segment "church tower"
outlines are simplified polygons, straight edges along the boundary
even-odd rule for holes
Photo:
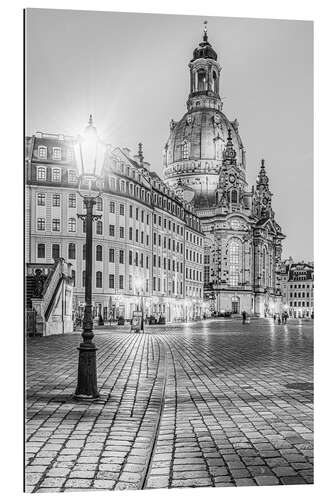
[[[219,181],[219,176],[223,161],[223,155],[229,138],[232,141],[235,153],[235,167],[242,169],[245,177],[245,151],[238,130],[238,120],[229,121],[222,111],[223,105],[220,95],[220,89],[221,67],[218,61],[217,54],[208,40],[207,27],[205,23],[203,38],[195,50],[189,64],[190,90],[187,102],[187,111],[180,121],[170,120],[170,134],[163,153],[163,168],[165,182],[171,187],[176,189],[180,177],[183,184],[194,190],[193,203],[195,207],[208,207],[215,206],[216,200],[216,191]]]
[[[230,121],[222,111],[223,103],[220,96],[221,68],[217,54],[208,39],[206,22],[203,37],[189,62],[190,90],[187,102],[187,111],[180,121],[171,120],[169,137],[164,149],[163,164],[165,182],[174,190],[176,196],[183,199],[188,195],[201,222],[201,227],[205,235],[204,248],[204,285],[206,301],[210,303],[206,310],[213,310],[218,314],[247,312],[251,315],[264,316],[280,312],[281,300],[279,277],[283,236],[280,226],[276,223],[271,205],[272,197],[264,160],[262,161],[255,188],[249,189],[246,178],[246,165],[245,150],[239,134],[239,125],[237,119]]]

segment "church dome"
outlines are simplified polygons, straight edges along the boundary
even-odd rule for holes
[[[179,180],[196,192],[193,200],[194,206],[212,206],[215,202],[220,170],[222,165],[224,154],[229,134],[235,151],[235,164],[243,173],[245,169],[245,154],[241,139],[238,133],[238,124],[237,120],[230,122],[222,111],[223,105],[219,92],[221,67],[217,60],[217,55],[208,41],[207,28],[205,27],[203,40],[194,51],[193,58],[189,63],[190,73],[190,92],[187,102],[187,112],[178,123],[171,119],[170,126],[170,134],[165,147],[163,160],[164,178],[170,187],[175,188]]]
[[[241,139],[238,133],[238,123],[235,119],[232,123],[220,110],[204,107],[187,112],[179,122],[172,121],[170,125],[170,135],[165,147],[164,156],[164,179],[172,188],[180,179],[195,190],[193,202],[195,206],[212,206],[215,202],[216,192],[220,170],[229,132],[229,130],[236,155],[236,163],[244,172],[245,164],[245,154]]]
[[[228,131],[230,128],[234,147],[236,151],[238,163],[242,163],[242,150],[243,146],[237,128],[237,121],[231,122],[228,119],[221,111],[215,109],[202,107],[198,109],[187,112],[179,122],[171,122],[170,129],[170,135],[166,145],[166,167],[176,162],[196,160],[209,160],[213,161],[222,159],[222,153],[226,143],[228,135]]]

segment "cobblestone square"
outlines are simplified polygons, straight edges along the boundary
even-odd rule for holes
[[[272,320],[255,319],[245,326],[238,320],[221,319],[182,325],[147,327],[145,335],[129,333],[129,327],[97,329],[96,333],[98,380],[101,399],[92,403],[75,402],[72,398],[76,385],[79,333],[27,339],[26,469],[26,492],[33,492],[160,488],[189,487],[216,487],[301,484],[313,483],[313,321],[292,320],[286,325],[274,324]]]

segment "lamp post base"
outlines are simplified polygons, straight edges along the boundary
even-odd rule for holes
[[[97,349],[93,343],[81,343],[79,348],[78,379],[77,386],[74,397],[74,399],[88,401],[99,399],[99,393],[97,387],[96,358],[96,351]]]

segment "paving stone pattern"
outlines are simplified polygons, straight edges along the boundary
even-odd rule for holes
[[[238,320],[212,320],[185,326],[151,327],[145,335],[128,333],[128,329],[117,330],[101,329],[96,332],[98,379],[101,396],[100,401],[87,403],[76,402],[72,398],[76,383],[79,334],[27,339],[26,475],[26,492],[33,492],[159,488],[214,486],[219,487],[302,484],[313,483],[313,353],[312,322],[291,322],[287,325],[275,325],[268,320],[253,320],[250,325],[242,325]],[[303,390],[287,387],[295,383],[305,384]]]

